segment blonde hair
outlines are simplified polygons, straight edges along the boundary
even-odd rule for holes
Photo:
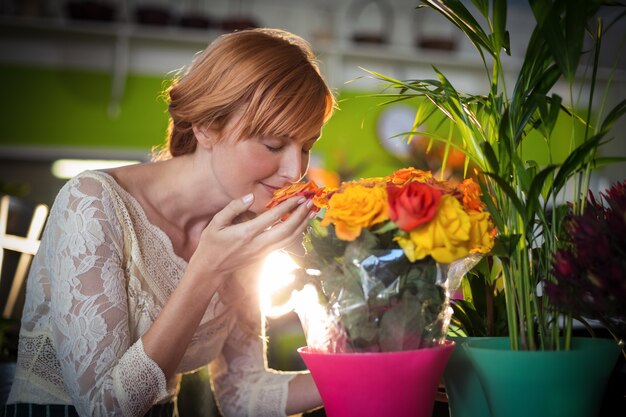
[[[320,74],[318,63],[308,43],[297,35],[281,30],[264,28],[247,30],[221,35],[203,52],[196,58],[186,73],[172,83],[168,90],[170,120],[164,157],[184,155],[195,151],[196,145],[192,125],[201,125],[221,132],[234,114],[241,114],[241,122],[236,133],[237,140],[249,136],[261,135],[308,139],[317,138],[323,125],[331,115],[336,104],[334,96]]]

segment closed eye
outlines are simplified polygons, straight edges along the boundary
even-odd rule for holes
[[[272,147],[274,146],[264,145],[270,152],[274,153],[278,153],[282,151],[284,147],[285,146]]]

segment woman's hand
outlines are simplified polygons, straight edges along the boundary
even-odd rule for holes
[[[236,219],[248,210],[254,200],[253,194],[249,194],[228,204],[224,209],[217,213],[202,233],[198,246],[190,261],[190,267],[199,268],[206,274],[223,277],[234,271],[245,267],[258,261],[274,250],[288,246],[301,237],[307,225],[307,221],[311,212],[312,202],[302,197],[294,197],[263,213],[253,219],[239,223],[235,223]],[[291,213],[286,220],[280,221],[282,216]]]
[[[167,379],[175,372],[204,313],[210,300],[226,277],[233,272],[246,267],[256,262],[272,251],[285,246],[300,238],[306,226],[312,204],[303,197],[294,197],[250,220],[235,224],[236,218],[248,210],[254,198],[250,195],[233,201],[217,214],[203,231],[197,248],[190,260],[185,274],[152,326],[142,337],[145,352],[160,366]],[[283,222],[278,222],[282,216],[291,211],[291,215]]]

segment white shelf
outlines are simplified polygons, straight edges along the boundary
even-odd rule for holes
[[[0,16],[0,62],[12,64],[24,64],[48,67],[64,67],[110,71],[112,75],[111,96],[109,111],[115,116],[124,92],[126,79],[129,73],[148,74],[164,76],[189,64],[195,53],[203,49],[222,32],[214,29],[195,29],[172,26],[151,26],[122,22],[77,21],[64,18],[33,18]],[[379,81],[368,80],[367,74],[362,68],[379,72],[398,79],[425,78],[434,78],[433,66],[442,71],[459,90],[471,92],[484,91],[488,81],[483,62],[474,50],[442,51],[423,50],[405,45],[377,45],[355,44],[345,39],[312,44],[321,61],[323,73],[333,88],[342,88],[349,80],[362,79],[354,83],[356,88],[380,91]],[[521,63],[518,59],[505,57],[503,64],[512,79],[506,83],[511,86]],[[623,85],[626,77],[623,71],[614,74],[615,80]],[[608,79],[609,71],[600,72],[600,79]]]
[[[150,26],[133,23],[85,21],[45,18],[30,18],[0,16],[0,33],[4,39],[5,52],[0,59],[6,61],[11,59],[11,50],[7,47],[7,42],[33,39],[40,40],[43,36],[48,41],[62,41],[79,40],[83,42],[92,42],[100,40],[114,40],[120,37],[126,37],[132,42],[169,44],[184,49],[202,49],[222,32],[215,29],[196,29],[171,26]],[[340,57],[349,60],[357,60],[365,62],[383,62],[406,65],[427,67],[436,66],[482,69],[482,63],[474,53],[424,51],[411,47],[394,45],[378,45],[356,44],[345,40],[315,45],[312,46],[321,57],[328,56]]]

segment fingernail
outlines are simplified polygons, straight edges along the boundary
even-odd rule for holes
[[[305,197],[301,197],[298,201],[297,203],[300,204],[304,203],[306,200],[306,198]]]
[[[317,212],[313,211],[309,213],[308,217],[309,219],[313,219],[317,216]]]
[[[254,198],[254,195],[251,193],[248,194],[242,197],[242,202],[243,200],[244,204],[248,204],[252,202]]]
[[[313,205],[313,201],[311,200],[309,200],[306,205],[306,207],[310,209]]]

